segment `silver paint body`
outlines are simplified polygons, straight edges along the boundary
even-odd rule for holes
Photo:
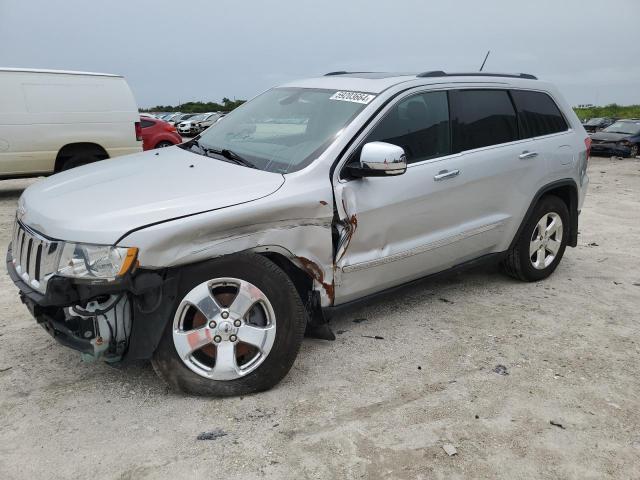
[[[175,147],[123,157],[82,167],[50,177],[26,189],[19,206],[25,211],[22,222],[53,239],[138,247],[140,265],[147,268],[178,266],[246,250],[279,252],[312,275],[323,306],[336,305],[424,276],[489,253],[505,251],[514,237],[537,190],[553,181],[572,178],[579,187],[579,209],[582,205],[588,183],[580,153],[585,151],[586,132],[568,104],[563,100],[553,86],[541,81],[498,77],[458,77],[418,78],[414,75],[374,79],[338,76],[302,80],[285,86],[371,92],[377,96],[346,126],[323,153],[305,169],[284,175],[246,168],[197,155]],[[397,102],[417,92],[479,87],[544,91],[555,99],[571,128],[566,132],[486,147],[410,164],[403,175],[340,180],[341,167],[379,120]],[[334,253],[331,230],[334,222],[340,238]]]

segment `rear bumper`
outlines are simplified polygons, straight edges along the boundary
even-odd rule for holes
[[[591,154],[598,156],[619,156],[626,157],[630,155],[631,151],[629,147],[619,145],[612,143],[607,143],[603,144],[591,144]]]

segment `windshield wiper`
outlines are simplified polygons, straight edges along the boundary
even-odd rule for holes
[[[224,149],[206,148],[202,147],[207,154],[211,153],[219,155],[232,162],[249,168],[259,169],[256,165],[251,162],[233,151],[228,149]]]

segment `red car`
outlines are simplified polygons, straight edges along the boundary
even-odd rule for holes
[[[143,150],[149,150],[157,148],[161,148],[171,146],[177,144],[182,143],[182,138],[177,132],[175,127],[167,122],[153,117],[141,116],[141,127],[143,143]]]

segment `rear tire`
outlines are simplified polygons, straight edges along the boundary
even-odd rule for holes
[[[60,170],[60,171],[64,171],[98,161],[100,159],[96,156],[88,154],[78,154],[71,157],[64,161]]]
[[[270,389],[286,376],[293,364],[300,347],[306,325],[305,310],[295,287],[287,274],[267,258],[254,254],[236,254],[213,261],[206,268],[192,269],[179,287],[177,304],[167,324],[159,345],[152,359],[152,364],[157,374],[174,389],[191,394],[221,397],[243,395]],[[263,323],[252,323],[256,316],[265,319]],[[240,309],[239,304],[251,306],[246,310]],[[246,338],[242,332],[252,334]]]
[[[517,279],[529,282],[538,281],[548,277],[557,267],[564,253],[569,237],[569,213],[566,204],[558,197],[554,195],[546,195],[540,199],[530,218],[525,225],[515,245],[508,253],[502,264],[504,271],[509,275]]]
[[[154,147],[155,149],[160,148],[164,148],[169,147],[175,145],[171,142],[169,141],[161,141]]]

